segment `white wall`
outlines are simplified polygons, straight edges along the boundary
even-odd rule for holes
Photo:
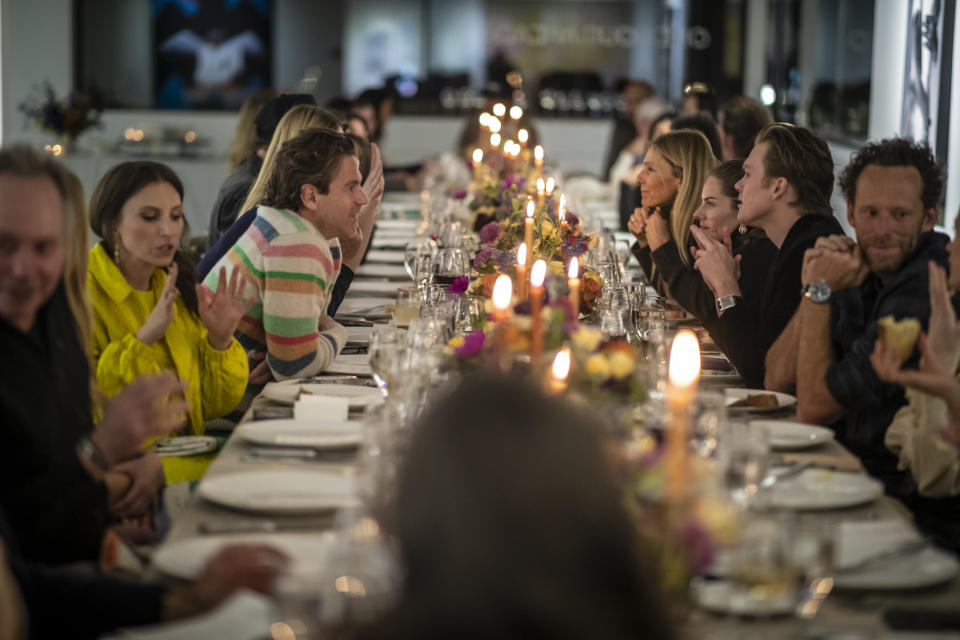
[[[877,0],[874,23],[871,84],[870,109],[868,136],[872,141],[899,134],[901,119],[904,76],[904,67],[906,56],[906,28],[908,12],[908,0]]]
[[[950,134],[948,152],[948,180],[944,215],[945,219],[945,227],[952,236],[954,229],[954,222],[960,208],[960,41],[960,10],[956,15],[956,23],[954,27],[954,45],[952,67],[952,83],[951,106],[949,118]]]
[[[72,88],[72,43],[71,2],[67,0],[4,0],[0,4],[2,36],[2,50],[0,54],[0,76],[2,80],[3,120],[2,120],[4,144],[16,141],[49,142],[50,136],[37,129],[23,131],[24,118],[18,106],[38,83],[49,79],[58,95],[62,95]]]

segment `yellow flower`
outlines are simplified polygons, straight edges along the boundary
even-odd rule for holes
[[[448,345],[454,349],[462,347],[464,343],[464,338],[460,335],[449,340]]]
[[[522,315],[517,315],[512,317],[512,322],[517,329],[522,332],[527,332],[531,330],[532,326],[532,319],[530,316]]]
[[[554,233],[555,227],[550,220],[544,219],[541,224],[541,236],[549,236]]]
[[[633,358],[627,353],[623,351],[616,351],[609,355],[609,359],[610,371],[614,378],[621,380],[627,377],[633,372],[634,364]]]
[[[599,239],[597,234],[594,234],[589,237],[588,244],[589,248],[595,248],[597,247],[599,243]]]
[[[585,327],[580,327],[571,337],[574,344],[578,347],[586,351],[594,351],[599,345],[602,340],[602,334],[599,330],[589,329]]]
[[[608,377],[610,374],[610,369],[608,359],[602,354],[598,353],[590,356],[586,361],[585,366],[587,373],[593,376],[604,378]]]
[[[558,276],[565,276],[566,272],[564,264],[561,262],[552,260],[548,262],[548,272],[553,275]]]

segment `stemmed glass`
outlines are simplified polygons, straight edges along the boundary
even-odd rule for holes
[[[433,257],[437,251],[437,243],[432,239],[428,237],[422,237],[411,241],[406,244],[404,248],[404,265],[411,279],[417,279],[416,273],[414,267],[416,256],[427,255]]]
[[[466,275],[468,272],[468,262],[465,251],[460,248],[444,248],[437,251],[435,270],[435,282],[446,285],[451,285],[456,278]]]
[[[414,277],[417,287],[422,289],[432,282],[434,269],[433,256],[428,254],[421,254],[414,257],[413,265]]]

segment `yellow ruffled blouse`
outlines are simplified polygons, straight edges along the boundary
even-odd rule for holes
[[[154,270],[148,292],[135,290],[127,280],[99,242],[90,250],[87,286],[93,313],[92,347],[99,387],[106,397],[111,398],[140,376],[172,369],[184,384],[189,407],[188,428],[193,435],[203,435],[205,421],[226,415],[238,405],[246,387],[249,370],[245,352],[235,338],[228,349],[220,351],[211,346],[207,338],[207,330],[197,315],[190,312],[179,297],[175,303],[174,317],[162,338],[149,347],[135,337],[155,306],[165,282],[166,272],[159,268]],[[195,456],[163,459],[168,483],[200,479],[213,456]]]

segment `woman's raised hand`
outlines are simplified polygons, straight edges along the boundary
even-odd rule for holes
[[[240,275],[238,269],[233,269],[228,282],[225,266],[220,268],[216,292],[212,296],[201,285],[197,284],[198,309],[201,320],[208,330],[208,341],[215,349],[224,350],[231,346],[234,334],[241,318],[253,304],[253,299],[244,300],[245,279]]]
[[[174,316],[174,304],[179,294],[176,284],[178,273],[178,266],[175,262],[168,270],[167,277],[158,301],[136,336],[139,341],[148,346],[152,345],[162,338]]]

